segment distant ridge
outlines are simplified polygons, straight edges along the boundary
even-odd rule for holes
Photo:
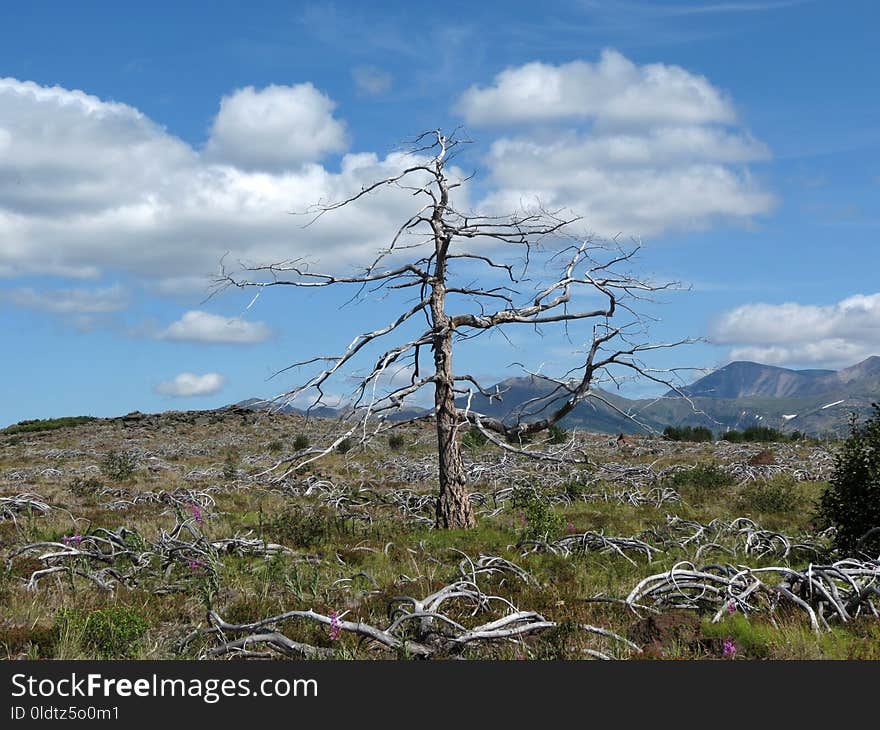
[[[681,390],[691,396],[717,398],[771,397],[775,398],[800,397],[832,392],[846,386],[873,387],[880,383],[880,357],[872,356],[857,364],[839,371],[829,370],[795,370],[745,361],[733,362],[705,376]]]
[[[566,427],[606,433],[660,431],[667,426],[699,425],[708,427],[717,433],[757,425],[815,435],[846,433],[851,413],[868,414],[872,402],[880,401],[880,356],[872,356],[857,364],[837,371],[820,369],[797,370],[745,361],[732,362],[680,389],[692,402],[672,390],[659,399],[628,399],[610,392],[597,390],[597,397],[580,404],[561,423]],[[551,395],[554,387],[545,380],[530,376],[505,379],[487,390],[502,392],[500,399],[474,395],[470,408],[486,415],[508,421],[541,418],[562,403],[561,395]],[[256,398],[234,404],[241,409],[271,410],[274,406]],[[396,421],[428,414],[430,410],[411,408],[392,416]],[[341,414],[337,409],[323,407],[310,411],[316,417],[333,417]],[[285,406],[277,409],[286,413],[305,413],[301,409]]]

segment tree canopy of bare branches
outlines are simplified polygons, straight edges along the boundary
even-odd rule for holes
[[[409,150],[409,164],[396,175],[375,182],[342,201],[313,207],[314,220],[391,186],[410,193],[416,201],[414,213],[401,224],[389,242],[363,270],[348,276],[317,272],[303,259],[251,266],[243,264],[233,273],[223,267],[216,281],[218,290],[229,286],[260,289],[277,286],[316,288],[347,285],[356,288],[354,299],[381,291],[411,296],[393,320],[376,329],[358,334],[341,354],[294,363],[289,368],[310,366],[318,372],[274,400],[285,403],[311,394],[312,407],[324,403],[326,384],[362,355],[395,334],[402,340],[382,346],[371,368],[359,380],[348,406],[343,410],[346,426],[331,443],[282,459],[274,469],[286,468],[285,473],[329,453],[345,439],[365,439],[392,426],[389,418],[425,387],[433,388],[439,471],[436,525],[442,528],[467,528],[475,525],[459,440],[464,428],[477,428],[498,447],[523,453],[534,453],[521,445],[532,436],[553,426],[589,398],[606,401],[596,386],[601,373],[612,379],[626,372],[669,385],[662,371],[649,369],[640,358],[645,352],[682,343],[653,344],[646,341],[646,319],[638,313],[638,303],[673,284],[652,284],[625,271],[639,248],[571,233],[579,218],[541,208],[505,216],[470,214],[458,209],[452,196],[468,179],[456,174],[451,164],[464,140],[437,130],[420,135]],[[489,417],[472,406],[475,395],[502,400],[503,392],[485,389],[473,374],[457,372],[453,365],[453,344],[518,325],[539,331],[552,326],[563,328],[570,340],[574,324],[588,326],[579,363],[559,379],[539,374],[551,393],[513,420]],[[390,367],[410,366],[409,382],[386,388]],[[543,458],[578,459],[563,446]],[[427,368],[420,358],[429,352],[433,363]],[[422,319],[425,326],[401,337]]]

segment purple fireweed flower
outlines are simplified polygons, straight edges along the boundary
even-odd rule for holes
[[[80,534],[75,534],[70,536],[64,536],[63,539],[64,544],[69,545],[78,545],[82,542],[83,538]]]
[[[197,524],[203,524],[203,514],[201,506],[195,503],[190,503],[189,508],[192,516]]]
[[[208,565],[203,561],[198,559],[190,559],[187,563],[188,568],[192,571],[197,571],[205,569]]]
[[[737,652],[737,647],[732,639],[726,639],[723,644],[723,648],[722,655],[725,658],[733,658]]]
[[[727,610],[729,615],[735,614],[736,610],[736,605],[734,601],[731,601],[728,605]]]
[[[329,638],[334,641],[339,639],[342,630],[341,629],[339,621],[339,617],[336,611],[330,613],[331,623]]]

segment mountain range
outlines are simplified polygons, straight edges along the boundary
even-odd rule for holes
[[[733,362],[710,373],[675,392],[648,399],[629,399],[608,391],[596,390],[596,396],[577,406],[561,423],[564,427],[610,433],[632,433],[663,429],[667,426],[705,426],[717,433],[757,425],[772,427],[787,432],[799,431],[810,435],[845,434],[852,412],[867,416],[873,402],[880,401],[880,356],[872,356],[857,364],[840,370],[796,370],[744,361]],[[507,421],[545,415],[562,402],[562,395],[553,393],[553,385],[533,376],[505,379],[496,385],[502,395],[501,400],[476,395],[470,406],[478,412]],[[266,407],[263,402],[252,399],[235,404],[240,407],[257,409]],[[317,416],[334,416],[339,412],[328,407],[311,412]],[[429,411],[411,408],[396,418],[409,418]]]

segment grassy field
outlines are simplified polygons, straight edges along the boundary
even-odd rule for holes
[[[0,656],[7,658],[212,658],[290,656],[384,659],[405,657],[539,659],[818,659],[880,659],[880,628],[869,589],[857,600],[844,599],[845,615],[793,574],[848,557],[831,554],[829,536],[814,519],[815,504],[833,467],[832,446],[813,444],[691,444],[636,437],[622,448],[608,435],[577,434],[577,446],[590,458],[589,466],[536,462],[475,444],[466,454],[480,524],[474,531],[434,531],[432,492],[436,479],[433,432],[427,425],[400,430],[401,438],[335,454],[280,482],[264,472],[294,450],[322,440],[329,423],[290,415],[218,412],[166,414],[66,424],[58,429],[0,434],[0,624]],[[846,592],[852,581],[842,577],[832,591]],[[634,591],[650,575],[659,578]]]

